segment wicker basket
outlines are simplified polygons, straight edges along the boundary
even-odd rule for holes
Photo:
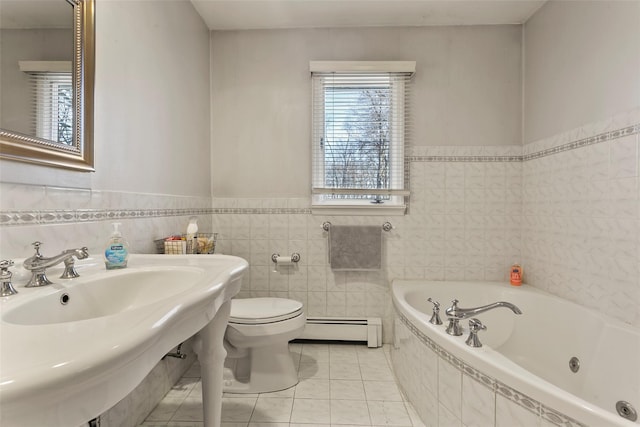
[[[215,251],[215,246],[217,237],[217,233],[197,233],[195,240],[188,240],[185,234],[154,240],[156,247],[157,254],[213,254]]]

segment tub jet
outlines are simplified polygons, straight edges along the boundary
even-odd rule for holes
[[[616,410],[620,416],[631,421],[637,421],[637,413],[633,406],[629,402],[623,401],[618,401],[616,404]]]

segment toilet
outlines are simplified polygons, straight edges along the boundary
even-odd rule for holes
[[[225,361],[223,391],[231,393],[261,393],[282,390],[298,384],[297,371],[289,351],[288,342],[300,336],[304,328],[306,319],[301,302],[288,299],[267,297],[263,298],[232,299],[229,322],[225,333],[224,344],[227,354]]]

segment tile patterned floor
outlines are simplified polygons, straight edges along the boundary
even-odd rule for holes
[[[279,392],[255,394],[224,394],[222,406],[222,427],[325,427],[382,426],[419,427],[423,426],[410,404],[405,401],[395,382],[391,367],[388,347],[370,349],[363,345],[345,344],[295,344],[289,346],[298,370],[300,382],[295,386]],[[151,413],[142,425],[147,426],[201,427],[202,422],[201,386],[199,368],[197,361]]]

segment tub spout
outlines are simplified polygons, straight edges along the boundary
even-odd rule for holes
[[[459,300],[452,300],[452,306],[445,310],[446,315],[451,318],[455,318],[459,320],[469,318],[481,313],[500,307],[505,307],[510,309],[516,314],[522,314],[522,311],[518,307],[513,304],[508,302],[502,301],[497,302],[483,306],[471,308],[461,308],[457,306]]]
[[[471,308],[461,308],[457,306],[459,300],[455,299],[452,302],[452,306],[447,308],[445,312],[449,320],[449,324],[446,330],[447,334],[458,336],[462,334],[462,329],[459,324],[459,320],[466,319],[487,311],[500,307],[505,307],[511,309],[516,314],[522,314],[522,311],[515,305],[509,302],[501,301],[483,306]]]

